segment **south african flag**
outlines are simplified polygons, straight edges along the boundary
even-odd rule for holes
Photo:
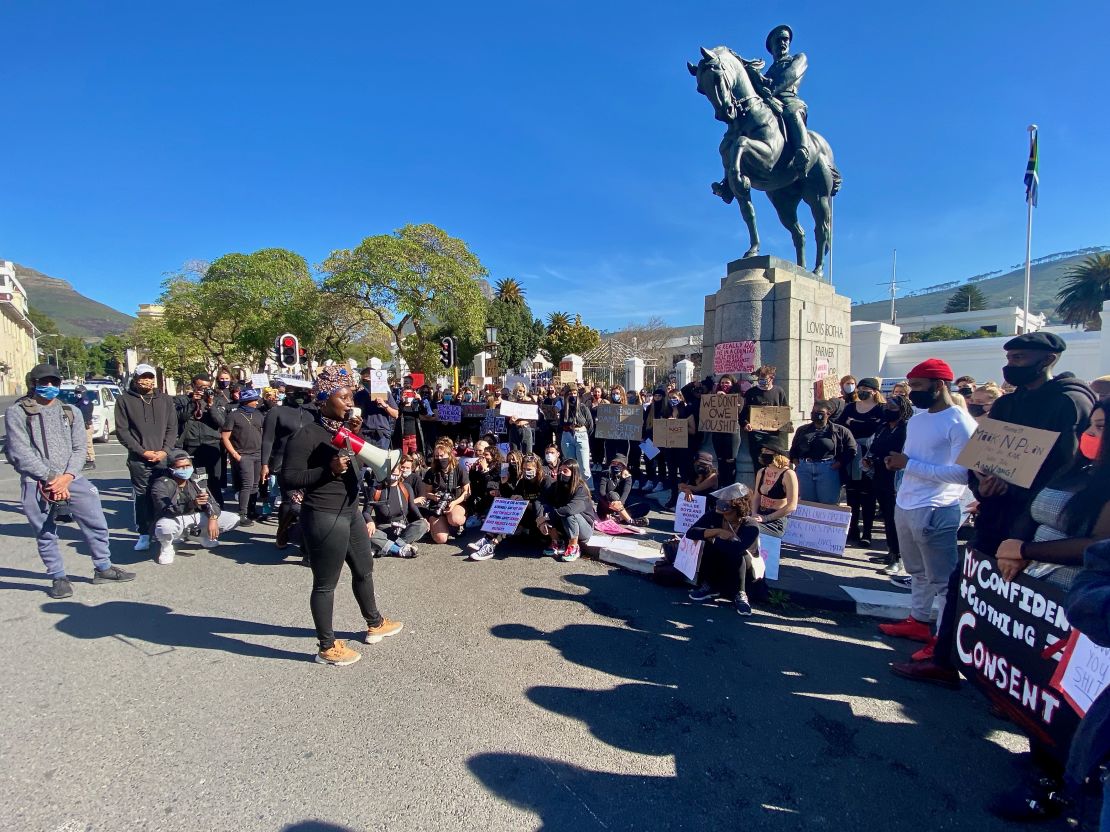
[[[1033,206],[1037,206],[1038,199],[1039,177],[1038,135],[1035,127],[1031,132],[1030,150],[1024,180],[1026,188],[1026,198]]]

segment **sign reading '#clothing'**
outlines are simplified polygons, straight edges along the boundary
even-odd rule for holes
[[[756,341],[736,341],[716,344],[714,348],[714,365],[713,370],[714,374],[737,373],[752,373],[755,369],[755,357]]]
[[[462,406],[454,405],[441,404],[437,406],[437,416],[439,420],[444,423],[460,423],[462,419]]]
[[[995,476],[1023,488],[1029,488],[1040,470],[1060,433],[985,418],[980,423],[972,437],[957,458],[957,463],[970,469]]]
[[[800,501],[796,511],[790,515],[783,537],[783,542],[801,548],[838,555],[842,555],[846,545],[846,540],[851,517],[851,510],[830,505]]]
[[[659,448],[687,448],[689,441],[688,424],[687,419],[656,419],[653,423],[653,442]]]
[[[749,423],[754,431],[777,432],[791,421],[791,412],[789,406],[754,406],[749,409]]]
[[[493,502],[482,526],[482,531],[494,534],[513,534],[519,524],[528,505],[528,501],[497,498]]]
[[[1011,582],[1004,581],[991,559],[980,557],[969,549],[961,563],[959,598],[947,600],[956,603],[956,653],[962,671],[1018,728],[1063,760],[1066,756],[1080,717],[1050,684],[1058,668],[1059,655],[1072,630],[1064,612],[1065,592],[1061,587],[1019,573]]]
[[[598,406],[595,433],[595,438],[619,440],[640,440],[642,433],[643,411],[640,405],[626,405],[602,404]]]
[[[734,433],[738,431],[738,417],[742,399],[741,395],[716,393],[718,394],[702,395],[699,413],[699,428],[702,432],[717,433]]]

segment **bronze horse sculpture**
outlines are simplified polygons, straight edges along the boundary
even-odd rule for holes
[[[697,65],[687,64],[689,71],[697,80],[698,91],[707,97],[713,106],[715,118],[727,125],[720,152],[725,171],[724,180],[712,184],[712,191],[728,204],[735,197],[749,232],[750,247],[743,257],[753,256],[759,252],[759,239],[751,193],[752,188],[766,192],[783,225],[791,234],[798,266],[805,267],[805,236],[797,215],[798,204],[803,200],[809,206],[815,222],[816,259],[813,271],[820,278],[831,241],[831,199],[840,189],[841,177],[834,164],[832,151],[827,141],[815,131],[809,130],[806,140],[807,162],[801,171],[791,160],[797,148],[787,149],[784,129],[779,116],[782,107],[765,90],[766,83],[760,73],[765,63],[761,60],[745,60],[726,46],[711,49],[701,48],[702,57]]]

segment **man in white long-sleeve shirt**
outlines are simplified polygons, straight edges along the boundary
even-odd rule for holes
[[[967,469],[955,461],[975,431],[976,423],[966,410],[955,405],[948,387],[955,377],[951,367],[941,359],[927,359],[907,373],[911,402],[918,411],[909,421],[903,453],[890,453],[885,460],[887,469],[905,471],[896,498],[895,520],[904,565],[911,577],[911,615],[902,622],[880,625],[880,630],[887,635],[902,637],[932,645],[933,639],[931,624],[935,598],[943,611],[949,578],[958,565],[957,532],[960,523],[961,500],[967,490]]]

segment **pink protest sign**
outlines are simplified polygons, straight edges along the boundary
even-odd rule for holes
[[[752,373],[755,369],[755,357],[756,341],[736,341],[716,344],[714,350],[714,365],[713,370],[715,374],[732,373]]]

